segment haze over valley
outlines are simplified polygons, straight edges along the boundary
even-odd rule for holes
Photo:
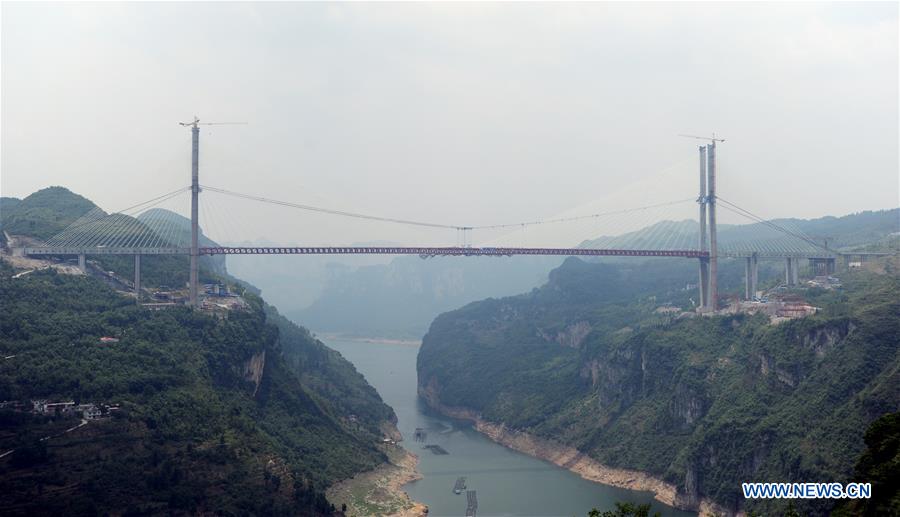
[[[502,2],[207,2],[3,3],[0,24],[0,515],[164,515],[474,517],[900,516],[900,10],[896,2],[591,2],[557,3]]]

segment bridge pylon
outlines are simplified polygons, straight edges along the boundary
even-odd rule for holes
[[[724,142],[724,139],[717,138],[714,133],[711,137],[703,137],[691,135],[678,135],[686,137],[707,140],[711,143],[699,147],[700,163],[700,194],[698,200],[700,207],[700,251],[709,251],[708,256],[700,258],[699,271],[699,306],[701,311],[716,311],[718,306],[717,263],[718,256],[716,216],[716,142]],[[709,240],[707,249],[707,234]]]
[[[245,122],[202,122],[195,116],[193,122],[179,123],[183,127],[191,127],[192,137],[192,172],[191,195],[191,232],[189,294],[189,304],[194,307],[198,306],[199,280],[199,220],[198,213],[200,188],[198,176],[199,154],[199,125],[245,125]]]
[[[199,223],[198,219],[199,197],[199,179],[198,175],[199,155],[199,130],[196,118],[192,129],[192,173],[191,196],[191,239],[190,262],[190,296],[189,298],[191,307],[197,307],[198,303],[199,279]]]
[[[200,189],[199,184],[199,119],[195,116],[192,122],[178,124],[187,127],[191,127],[192,139],[192,162],[191,171],[192,175],[191,190],[191,236],[190,259],[189,292],[189,304],[193,307],[197,307],[198,303],[199,281],[199,227],[198,214]]]
[[[707,228],[706,220],[707,214],[707,185],[706,181],[707,173],[707,161],[706,146],[699,146],[700,170],[700,188],[698,200],[699,206],[699,224],[700,228],[699,243],[700,252],[708,251]],[[699,297],[699,307],[704,311],[708,305],[709,265],[709,257],[701,257],[699,260],[699,281],[698,285]]]
[[[711,311],[716,311],[718,307],[717,264],[718,255],[717,250],[716,198],[716,139],[713,137],[710,144],[707,145],[707,200],[708,206],[710,251],[709,256],[708,306]]]

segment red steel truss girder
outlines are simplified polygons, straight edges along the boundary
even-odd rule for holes
[[[556,248],[546,248],[440,247],[200,247],[200,254],[206,255],[227,254],[296,254],[306,255],[323,254],[376,254],[438,256],[491,256],[536,255],[588,256],[627,256],[703,258],[709,256],[709,252],[694,250],[634,250],[612,249]]]

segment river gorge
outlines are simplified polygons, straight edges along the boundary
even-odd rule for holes
[[[324,342],[354,364],[357,369],[377,390],[386,403],[393,407],[398,417],[398,427],[404,438],[401,445],[418,457],[418,470],[421,477],[403,486],[411,499],[427,505],[431,516],[465,515],[467,505],[466,494],[454,494],[453,487],[458,477],[465,477],[466,489],[477,491],[478,516],[584,516],[592,508],[603,510],[614,508],[614,502],[652,503],[652,510],[669,517],[695,515],[665,505],[654,499],[654,493],[617,487],[590,481],[567,469],[497,443],[481,432],[469,420],[452,418],[433,411],[417,394],[416,363],[418,344],[325,338]],[[427,433],[424,444],[413,440],[417,428],[421,428]],[[426,445],[439,445],[448,454],[434,454]]]

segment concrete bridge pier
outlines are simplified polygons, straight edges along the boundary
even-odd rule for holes
[[[88,272],[87,271],[86,266],[86,258],[85,254],[79,254],[78,257],[78,266],[80,270],[84,273]]]
[[[709,275],[709,258],[699,258],[699,283],[698,287],[699,295],[699,307],[704,309],[708,307],[709,303],[708,297]]]
[[[758,284],[758,257],[754,252],[750,257],[746,257],[745,270],[745,300],[752,300],[756,295]]]
[[[824,270],[823,264],[818,260],[820,259],[810,258],[808,263],[809,263],[810,268],[812,276],[820,276]]]
[[[751,266],[752,280],[751,289],[752,287],[751,295],[755,296],[758,289],[758,278],[759,274],[758,261],[758,255],[754,252],[751,257]]]
[[[833,258],[810,258],[809,262],[814,276],[825,276],[834,274],[836,267],[836,259],[832,257]]]
[[[141,294],[141,254],[134,254],[134,290],[137,301],[140,302]]]
[[[794,286],[799,284],[799,257],[787,257],[785,264],[785,284],[789,286]]]

